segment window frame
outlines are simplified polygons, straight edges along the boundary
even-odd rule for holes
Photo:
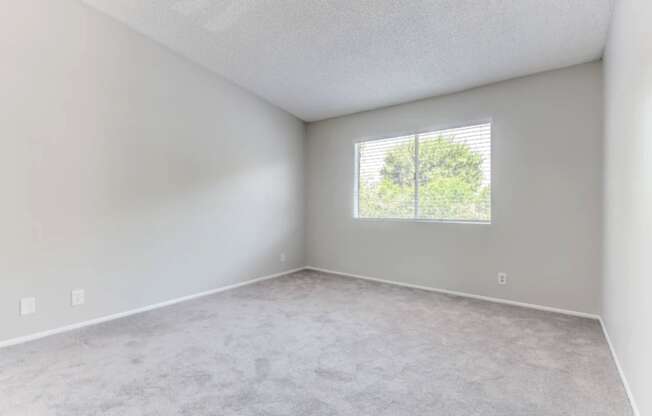
[[[423,128],[415,131],[401,132],[388,135],[357,138],[352,141],[354,152],[353,203],[352,216],[355,221],[369,222],[391,222],[414,223],[449,224],[492,225],[494,220],[494,191],[493,187],[494,169],[493,156],[494,136],[494,122],[493,118],[487,118],[474,121],[452,124],[438,125],[433,127]],[[414,218],[396,218],[362,217],[358,216],[359,208],[360,160],[360,154],[358,146],[360,143],[391,139],[406,136],[415,136],[415,156],[416,162],[415,166],[418,166],[418,154],[419,150],[418,145],[419,141],[418,136],[444,130],[462,128],[482,124],[490,124],[490,134],[489,151],[491,163],[489,172],[491,184],[490,191],[490,220],[437,219],[418,218],[418,180],[415,184],[415,214]]]

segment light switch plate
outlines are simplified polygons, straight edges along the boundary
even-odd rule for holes
[[[26,315],[32,314],[36,312],[36,298],[34,297],[28,297],[26,298],[22,298],[20,301],[20,310],[19,312],[21,316]]]

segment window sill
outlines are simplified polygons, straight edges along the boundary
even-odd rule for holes
[[[431,219],[395,218],[374,218],[356,217],[352,218],[357,221],[368,222],[394,222],[417,223],[427,223],[450,224],[457,224],[480,225],[490,225],[493,223],[490,221],[472,220],[439,220]]]

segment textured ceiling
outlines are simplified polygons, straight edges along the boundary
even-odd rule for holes
[[[611,0],[82,0],[183,55],[205,66],[306,121],[311,121],[458,91],[493,82],[594,60],[602,57],[611,13]]]

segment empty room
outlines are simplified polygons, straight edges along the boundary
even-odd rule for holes
[[[650,0],[4,0],[0,2],[0,415],[5,416],[294,416],[652,416],[652,23]]]

